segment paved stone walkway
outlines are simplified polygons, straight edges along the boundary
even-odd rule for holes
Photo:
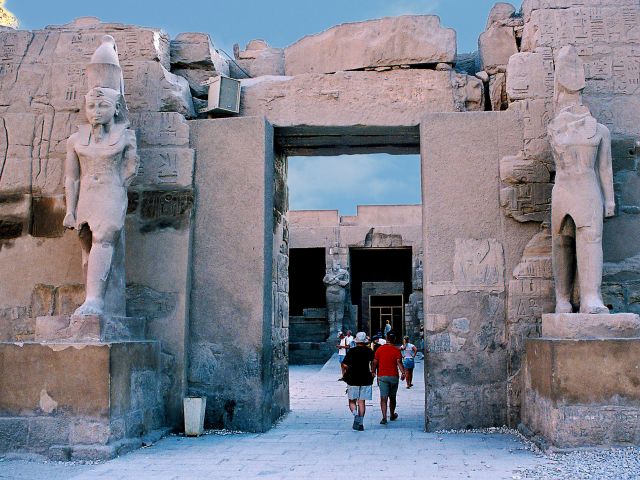
[[[210,434],[197,438],[170,436],[152,446],[99,465],[46,464],[20,461],[0,461],[0,478],[25,479],[45,478],[49,480],[72,478],[76,480],[111,479],[148,479],[262,478],[293,479],[358,478],[378,478],[491,479],[520,479],[519,470],[544,465],[548,460],[533,454],[515,437],[499,434],[437,434],[423,432],[424,390],[422,361],[416,364],[414,389],[400,388],[398,400],[399,419],[384,426],[379,424],[380,414],[377,387],[374,387],[374,400],[367,403],[364,433],[351,430],[352,417],[346,406],[345,383],[336,381],[340,374],[336,355],[324,366],[291,367],[291,413],[275,428],[265,434]]]

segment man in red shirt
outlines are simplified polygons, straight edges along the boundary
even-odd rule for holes
[[[389,402],[390,419],[393,421],[397,419],[399,415],[395,412],[396,406],[396,397],[400,379],[399,372],[401,372],[401,379],[405,380],[405,370],[402,361],[402,355],[398,347],[395,346],[396,337],[393,332],[389,332],[386,336],[386,344],[381,346],[376,350],[373,363],[373,368],[377,373],[380,392],[380,404],[383,417],[379,424],[387,424],[387,405]]]

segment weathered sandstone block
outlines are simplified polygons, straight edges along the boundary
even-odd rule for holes
[[[296,125],[331,125],[335,126],[350,125],[417,125],[424,113],[461,111],[467,108],[471,110],[482,110],[482,82],[476,78],[449,72],[410,69],[381,72],[339,72],[334,75],[298,75],[294,77],[264,77],[242,81],[241,115],[248,116],[265,115],[272,123],[279,126]]]
[[[527,340],[522,415],[522,423],[538,438],[542,437],[546,443],[561,448],[568,448],[640,444],[640,432],[638,426],[640,419],[640,362],[640,338],[612,339],[574,339],[564,340],[543,338]]]
[[[510,27],[502,27],[494,26],[489,29],[480,35],[478,43],[482,69],[487,71],[490,75],[501,71],[504,72],[510,57],[518,52],[514,30]]]
[[[233,64],[230,65],[232,71],[237,78],[245,78],[247,72],[251,78],[266,75],[285,75],[285,58],[284,49],[270,47],[264,40],[253,40],[247,44],[245,51],[236,51],[236,62],[243,71]]]
[[[456,54],[456,35],[454,30],[441,27],[438,16],[423,15],[391,17],[363,22],[342,24],[315,35],[307,36],[285,49],[285,75],[297,75],[307,73],[332,73],[338,71],[384,66],[447,63],[454,63]]]
[[[632,313],[600,314],[557,313],[542,314],[542,333],[543,337],[582,339],[595,338],[640,338],[640,316]]]
[[[214,47],[208,34],[204,33],[180,33],[175,39],[170,41],[171,51],[171,65],[176,67],[185,68],[195,68],[204,69],[224,75],[229,75],[229,68],[228,63]]]

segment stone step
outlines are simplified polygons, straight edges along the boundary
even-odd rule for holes
[[[42,316],[36,318],[35,341],[40,342],[62,341],[79,342],[139,341],[145,339],[146,320],[141,317],[128,317],[93,315],[60,315],[58,316]]]

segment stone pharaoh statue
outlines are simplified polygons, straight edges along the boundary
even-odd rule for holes
[[[329,324],[331,329],[341,328],[344,315],[344,307],[346,295],[346,287],[349,283],[350,279],[349,274],[345,269],[341,268],[341,264],[335,263],[330,271],[327,272],[323,279],[326,286],[326,290],[327,312]]]
[[[556,60],[555,99],[556,117],[549,123],[548,130],[556,167],[556,176],[552,194],[552,250],[556,295],[556,313],[571,313],[573,309],[571,299],[574,288],[574,280],[579,283],[580,313],[609,313],[603,303],[601,293],[603,258],[602,241],[603,217],[613,217],[615,208],[611,152],[610,133],[606,126],[599,124],[582,101],[582,91],[586,85],[583,64],[574,47],[566,46],[561,49]]]
[[[76,311],[75,315],[109,314],[124,315],[124,224],[127,207],[127,187],[137,172],[138,162],[135,133],[128,128],[127,109],[124,99],[123,79],[114,39],[107,34],[93,55],[87,69],[89,91],[85,98],[85,108],[88,124],[78,126],[78,131],[68,139],[65,172],[66,215],[63,226],[77,229],[82,247],[82,258],[86,281],[86,300]]]

